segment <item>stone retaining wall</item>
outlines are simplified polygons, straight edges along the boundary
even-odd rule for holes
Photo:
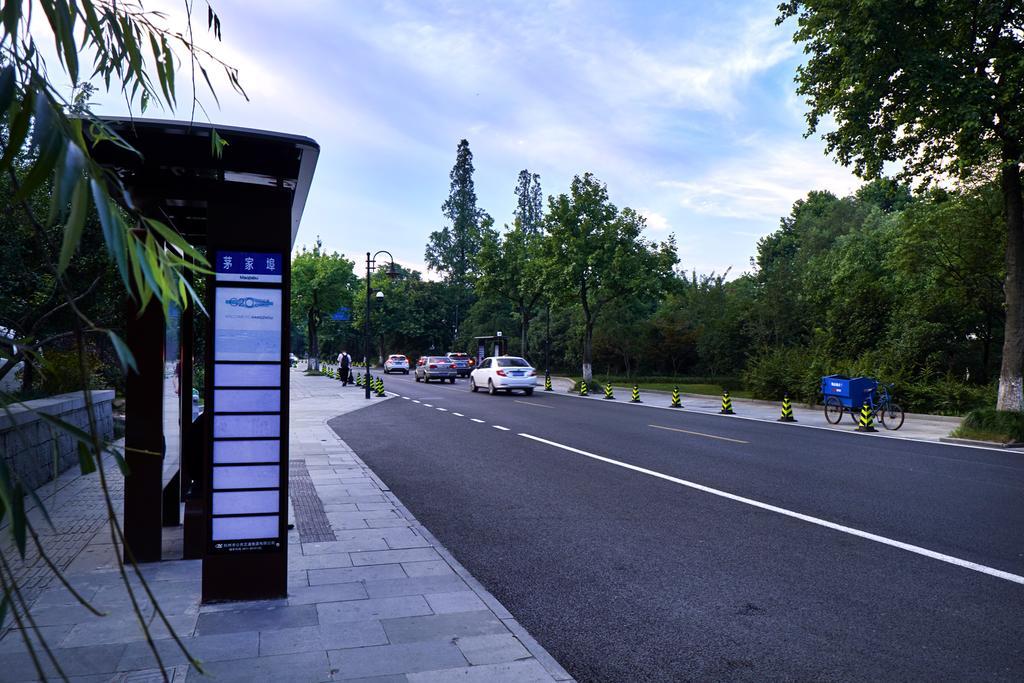
[[[35,489],[54,478],[55,446],[56,450],[56,474],[62,472],[78,462],[76,443],[72,438],[39,417],[38,412],[47,413],[88,432],[88,424],[84,392],[74,392],[25,402],[10,408],[10,414],[0,411],[0,456],[26,488]],[[113,433],[112,402],[116,393],[112,390],[93,390],[91,394],[100,433],[105,440],[111,440]]]

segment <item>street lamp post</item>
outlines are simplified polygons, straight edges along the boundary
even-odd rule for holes
[[[367,378],[369,374],[370,323],[371,309],[371,271],[376,264],[375,258],[381,254],[386,254],[389,258],[389,268],[387,274],[390,279],[394,280],[398,275],[392,255],[387,251],[381,250],[372,255],[368,251],[366,255],[366,312],[364,320],[364,365]],[[364,382],[366,400],[371,399],[371,390],[369,382]],[[378,302],[383,300],[383,292],[377,292]]]

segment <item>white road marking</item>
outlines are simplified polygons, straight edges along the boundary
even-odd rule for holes
[[[474,418],[470,418],[473,422],[480,423],[484,423],[484,421],[480,419]]]
[[[677,432],[704,437],[709,438],[726,441],[743,444],[749,444],[749,442],[747,441],[692,431],[670,427],[650,424],[648,426],[653,428]]]
[[[675,477],[627,463],[619,461],[525,433],[518,433],[519,436],[580,455],[717,496],[854,536],[869,540],[1002,579],[1024,585],[1024,576],[1018,575],[920,547],[783,508]]]
[[[435,408],[439,411],[447,412],[447,409],[446,409],[442,407],[437,407],[439,408]]]
[[[493,428],[504,431],[509,431],[509,428],[503,427],[505,426],[496,425],[492,425]]]
[[[464,415],[460,413],[456,412],[452,412],[453,415],[456,416],[460,417],[464,417]]]
[[[418,404],[422,402],[419,400],[413,399],[414,404],[415,403],[419,403]]]
[[[525,401],[516,399],[515,402],[518,403],[539,407],[549,408],[553,408],[553,406]]]
[[[402,396],[403,399],[406,400],[410,400],[410,397],[406,396]]]
[[[421,404],[428,408],[433,407],[433,405],[428,403]]]

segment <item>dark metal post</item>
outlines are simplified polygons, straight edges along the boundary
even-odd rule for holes
[[[546,326],[545,349],[545,378],[549,377],[550,371],[550,303],[548,303],[546,307]]]
[[[364,379],[369,379],[369,351],[370,329],[371,299],[371,285],[370,281],[371,269],[371,257],[370,252],[367,252],[366,273],[366,306],[364,322],[364,354],[365,374]],[[365,397],[368,401],[371,397],[370,382],[364,381]]]

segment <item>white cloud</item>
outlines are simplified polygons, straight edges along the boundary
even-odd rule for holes
[[[648,228],[654,231],[667,231],[672,228],[667,217],[663,214],[647,208],[641,208],[636,210],[641,216],[645,218],[646,222]]]
[[[659,185],[673,191],[680,206],[700,214],[720,217],[772,221],[788,214],[794,202],[803,197],[811,190],[828,190],[841,197],[851,193],[862,183],[850,171],[824,156],[813,141],[784,142],[780,141],[747,140],[726,160],[711,167],[709,171],[694,179],[661,181]]]

